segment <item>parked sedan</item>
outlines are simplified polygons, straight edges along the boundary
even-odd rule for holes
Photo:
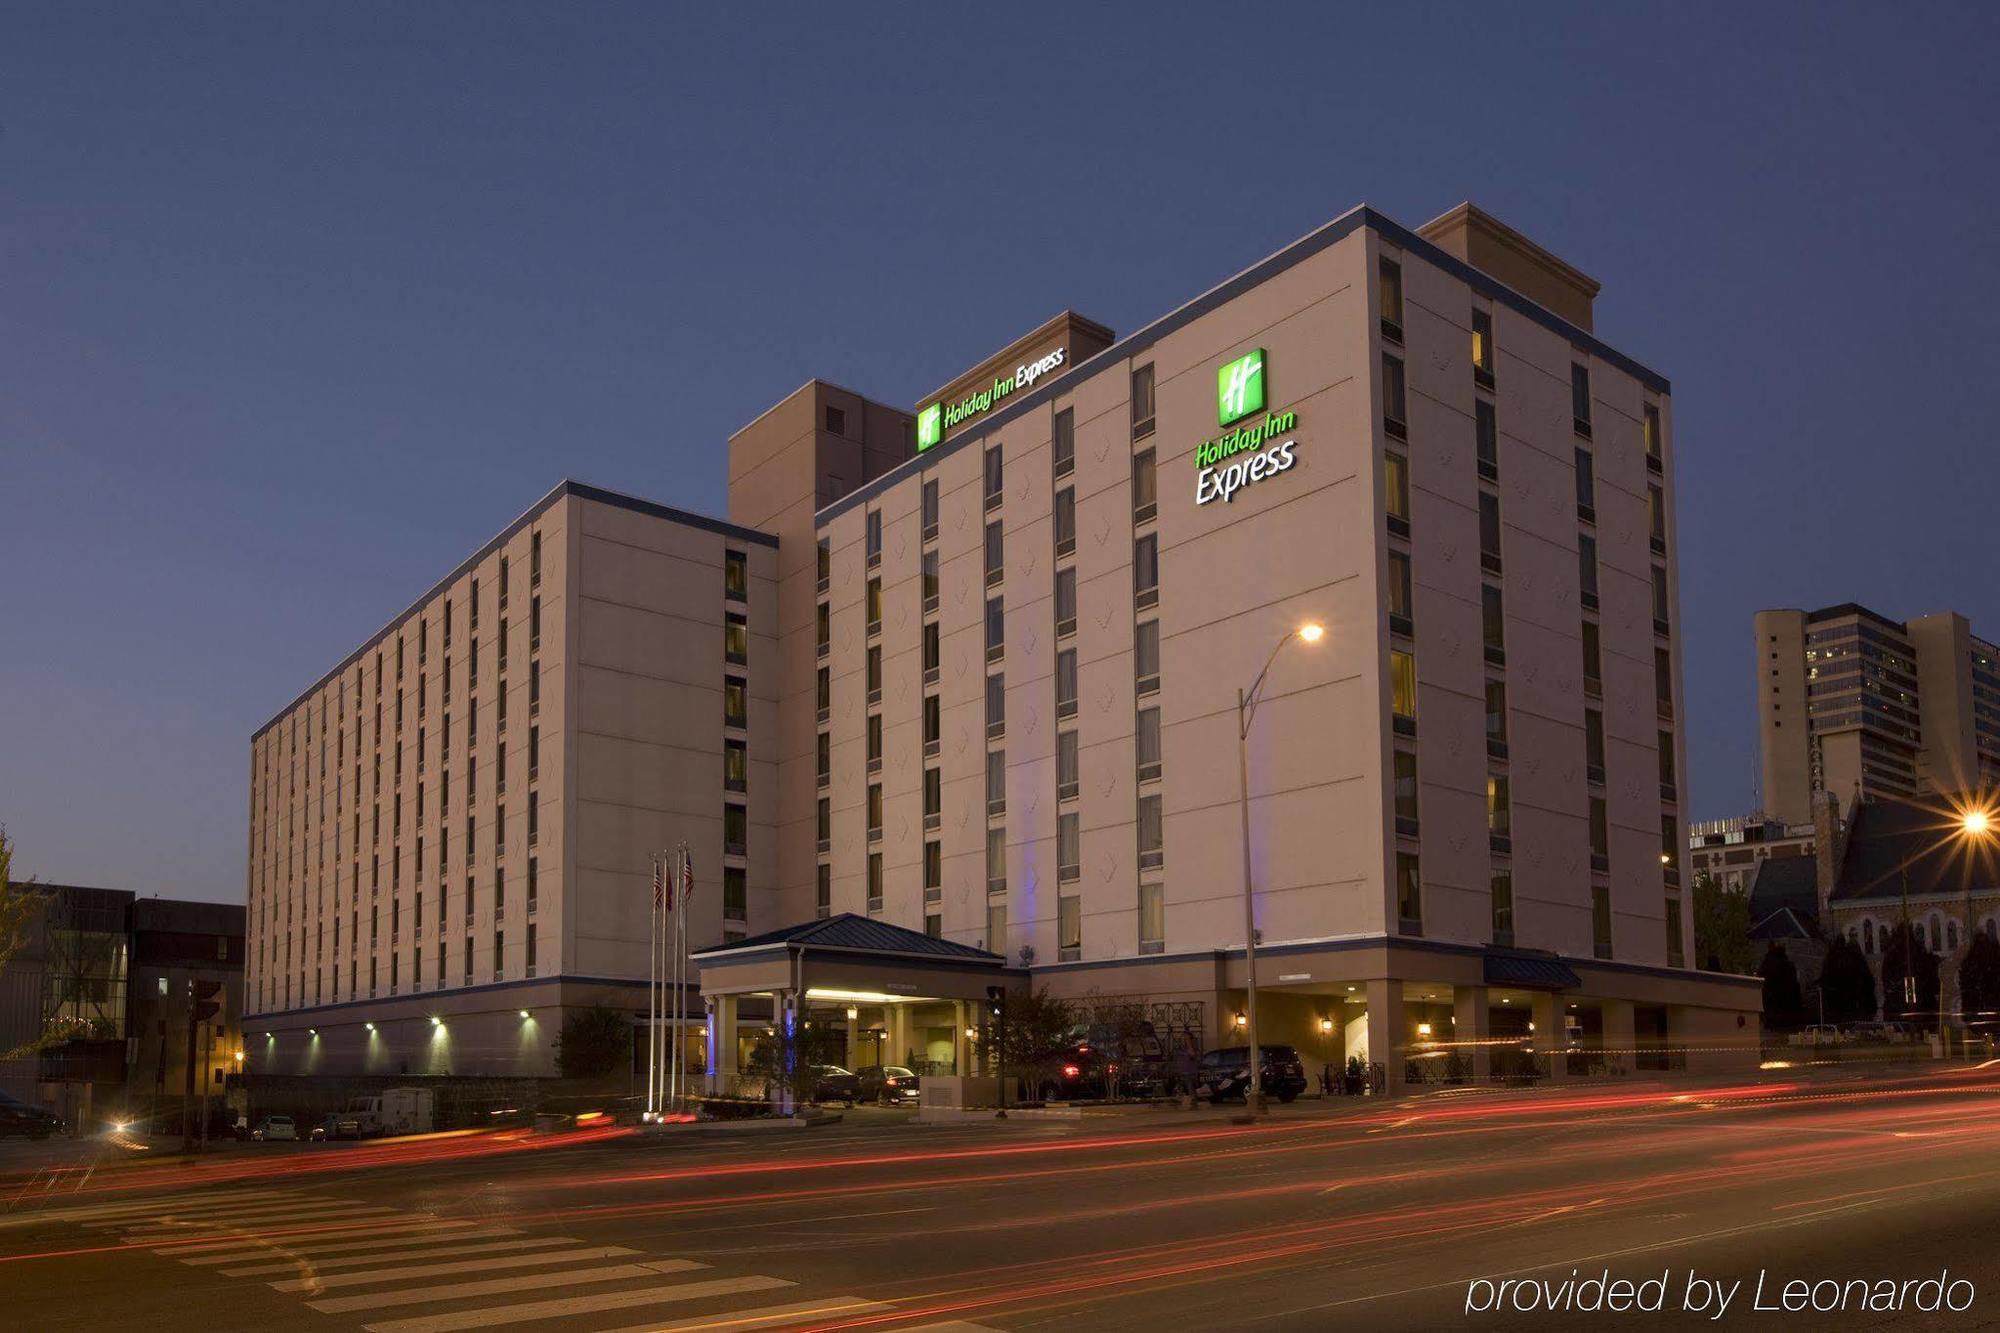
[[[835,1065],[821,1065],[814,1068],[816,1080],[813,1100],[818,1102],[839,1101],[849,1106],[861,1099],[860,1077],[855,1073]]]
[[[1203,1093],[1213,1101],[1246,1099],[1249,1088],[1248,1047],[1232,1047],[1212,1050],[1204,1054],[1199,1065],[1197,1081]],[[1282,1102],[1291,1102],[1306,1089],[1307,1083],[1298,1051],[1289,1045],[1265,1045],[1260,1048],[1262,1056],[1261,1080],[1264,1092]]]
[[[254,1138],[263,1141],[295,1141],[298,1137],[297,1129],[294,1121],[289,1115],[270,1115],[262,1122],[254,1132]]]
[[[920,1099],[919,1077],[908,1068],[897,1066],[869,1066],[858,1071],[858,1092],[861,1100],[878,1102],[883,1105],[912,1104]]]
[[[46,1139],[61,1128],[63,1123],[60,1117],[42,1107],[20,1101],[0,1092],[0,1138],[18,1134],[35,1140]]]
[[[1128,1056],[1122,1060],[1102,1047],[1088,1043],[1078,1043],[1067,1049],[1042,1081],[1040,1092],[1043,1100],[1072,1100],[1105,1098],[1115,1093],[1122,1098],[1144,1099],[1158,1095],[1163,1082],[1158,1063]]]

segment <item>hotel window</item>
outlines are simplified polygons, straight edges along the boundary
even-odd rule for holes
[[[1006,947],[1007,920],[1005,902],[990,903],[987,910],[987,933],[985,939],[985,945],[989,951],[1004,955]]]
[[[1154,367],[1151,363],[1133,368],[1130,378],[1132,437],[1135,442],[1152,434],[1155,424],[1155,388]]]
[[[724,768],[725,790],[743,793],[747,789],[747,749],[744,742],[736,740],[724,740]]]
[[[828,720],[830,713],[830,668],[822,666],[817,669],[816,678],[816,694],[817,720],[822,723]]]
[[[920,557],[920,567],[922,610],[926,614],[937,611],[939,605],[940,589],[939,569],[940,557],[936,550],[925,550]]]
[[[1074,730],[1058,733],[1058,801],[1074,800],[1080,794],[1080,769],[1078,735]]]
[[[1597,622],[1585,620],[1581,624],[1582,663],[1584,690],[1586,695],[1593,698],[1602,696],[1600,630]]]
[[[823,537],[817,541],[817,591],[822,594],[828,591],[830,584],[831,558],[830,539]]]
[[[923,782],[925,830],[930,831],[938,829],[941,823],[941,770],[935,768],[925,769]]]
[[[1608,822],[1607,801],[1601,796],[1592,795],[1588,799],[1588,818],[1592,868],[1596,873],[1607,873],[1609,868],[1608,845]]]
[[[1594,461],[1590,451],[1577,447],[1574,451],[1576,492],[1578,515],[1581,520],[1595,523]]]
[[[1410,534],[1410,503],[1407,460],[1400,453],[1384,450],[1384,471],[1385,505],[1390,535],[1407,538]]]
[[[1074,961],[1081,958],[1081,902],[1079,897],[1072,896],[1058,899],[1058,935],[1059,961]]]
[[[942,852],[941,843],[937,841],[928,841],[924,844],[923,881],[926,902],[937,902],[941,900],[942,875]]]
[[[986,584],[990,586],[1000,582],[1004,576],[1004,539],[1002,525],[998,520],[986,525],[984,537],[984,576]]]
[[[1662,471],[1662,427],[1660,411],[1657,405],[1647,403],[1643,408],[1642,428],[1645,453],[1649,470],[1657,472]]]
[[[1501,522],[1498,496],[1482,490],[1479,494],[1479,525],[1482,569],[1491,573],[1500,573],[1502,569],[1501,548]]]
[[[1001,448],[996,445],[985,449],[983,460],[983,494],[984,508],[990,510],[1000,507],[1004,494],[1004,464]]]
[[[1060,882],[1072,882],[1080,878],[1080,815],[1073,811],[1058,815],[1058,878]]]
[[[1412,852],[1397,852],[1395,863],[1397,903],[1399,933],[1406,935],[1422,935],[1422,900],[1419,856]]]
[[[1514,942],[1514,918],[1511,872],[1505,869],[1493,871],[1490,882],[1492,943],[1504,947],[1511,947]]]
[[[924,934],[931,938],[942,938],[942,919],[941,914],[933,913],[926,913],[924,920]]]
[[[1495,665],[1503,665],[1505,661],[1504,644],[1504,615],[1501,589],[1495,585],[1485,583],[1482,587],[1482,633],[1486,661]]]
[[[1075,492],[1073,487],[1066,487],[1056,492],[1054,507],[1055,552],[1058,558],[1073,554],[1076,546],[1076,515]]]
[[[1005,828],[994,827],[987,831],[985,856],[987,887],[988,894],[1003,893],[1006,888]]]
[[[1395,731],[1400,734],[1415,735],[1417,714],[1417,691],[1413,656],[1407,652],[1392,649],[1390,656],[1390,673],[1392,713]]]
[[[503,555],[499,560],[498,571],[498,605],[502,610],[506,607],[508,599],[509,569],[509,558]]]
[[[830,734],[825,732],[818,732],[816,739],[817,786],[825,787],[830,785]]]
[[[496,795],[504,796],[506,789],[506,745],[502,743],[496,747],[496,755],[494,769]],[[530,734],[538,736],[538,729]],[[473,765],[468,764],[469,771]]]
[[[1487,781],[1487,815],[1491,849],[1495,851],[1507,851],[1511,830],[1511,802],[1510,779],[1505,774],[1489,774]]]
[[[1681,898],[1677,895],[1667,895],[1665,905],[1668,965],[1674,967],[1685,966],[1681,919]]]
[[[882,613],[882,579],[878,576],[867,580],[865,596],[866,630],[870,635],[880,633]]]
[[[463,967],[462,974],[462,984],[471,986],[473,978],[474,937],[468,933],[464,939],[462,958]],[[471,916],[468,912],[468,924]]]
[[[539,648],[541,640],[541,600],[538,595],[531,599],[530,627],[531,651]]]
[[[1591,438],[1592,430],[1591,397],[1588,367],[1579,363],[1573,363],[1571,376],[1573,421],[1574,433],[1586,439]]]
[[[1580,533],[1578,539],[1581,604],[1585,610],[1597,610],[1599,603],[1597,544],[1594,537],[1586,533]]]
[[[1498,481],[1497,428],[1495,406],[1485,399],[1479,399],[1475,406],[1475,435],[1477,470],[1479,477],[1488,481]]]
[[[428,659],[428,620],[419,620],[419,650],[418,655],[420,667],[426,664]]]
[[[1507,737],[1506,685],[1504,681],[1488,679],[1485,684],[1486,712],[1486,738],[1489,757],[1505,759],[1508,753]]]
[[[1382,358],[1382,388],[1383,392],[1384,430],[1391,438],[1404,439],[1407,435],[1407,410],[1404,371],[1404,364],[1401,359],[1385,353]]]
[[[987,733],[989,740],[1005,735],[1005,693],[1004,674],[987,676],[986,687],[986,705],[985,709]]]
[[[1149,533],[1134,541],[1134,580],[1136,609],[1143,610],[1157,606],[1159,597],[1158,533]]]
[[[741,679],[734,677],[726,677],[724,689],[724,721],[726,726],[741,728],[747,725],[746,696],[745,682]]]
[[[1136,625],[1134,651],[1136,686],[1136,692],[1140,697],[1156,692],[1160,689],[1161,662],[1159,624],[1158,620],[1149,620]]]
[[[985,782],[986,792],[986,811],[989,817],[1004,814],[1006,807],[1006,767],[1004,751],[989,751],[986,756]]]
[[[1613,958],[1611,906],[1609,885],[1594,884],[1591,891],[1594,957],[1607,960]]]
[[[1399,264],[1385,257],[1378,260],[1378,292],[1380,307],[1380,327],[1383,336],[1399,344],[1403,341],[1403,303],[1402,272]]]
[[[1471,313],[1471,353],[1475,382],[1491,390],[1494,384],[1493,345],[1493,325],[1490,311],[1475,308]]]
[[[868,785],[866,799],[867,829],[868,841],[873,842],[881,840],[883,825],[883,791],[881,783],[872,783]]]
[[[476,690],[478,685],[479,667],[479,640],[475,637],[468,642],[467,683],[468,690]],[[471,627],[476,632],[476,623]],[[476,608],[477,602],[471,604]]]
[[[503,930],[496,929],[493,938],[492,978],[496,981],[503,980],[505,976],[504,959],[504,946],[505,935]]]
[[[1605,737],[1602,712],[1595,709],[1585,709],[1586,768],[1587,781],[1600,786],[1605,784]]]
[[[828,603],[822,602],[817,605],[816,636],[816,647],[817,655],[823,657],[828,654],[830,643],[830,608]]]
[[[1075,439],[1073,410],[1064,409],[1054,414],[1052,444],[1053,468],[1054,477],[1059,479],[1073,473]]]
[[[1670,732],[1662,731],[1657,733],[1657,748],[1660,789],[1662,800],[1677,801],[1674,735]]]
[[[1163,761],[1160,708],[1153,707],[1139,710],[1136,719],[1136,752],[1138,781],[1144,782],[1158,780],[1163,774]]]
[[[939,529],[939,482],[935,479],[928,479],[923,484],[921,490],[921,506],[922,540],[929,541],[936,539]]]
[[[740,922],[747,920],[747,871],[740,867],[725,867],[723,871],[723,916],[725,920]]]
[[[940,697],[936,695],[926,695],[923,702],[923,738],[924,756],[929,757],[937,755],[941,747],[941,706]]]
[[[870,774],[881,772],[883,757],[883,720],[880,714],[870,714],[867,719],[866,732],[867,756],[867,770]]]
[[[845,435],[845,414],[842,408],[830,405],[825,408],[824,416],[826,432],[835,435]]]
[[[502,616],[499,621],[496,639],[497,669],[504,674],[508,661],[508,623],[506,617]],[[504,692],[502,698],[502,706],[504,714]],[[504,680],[502,686],[504,690]]]
[[[734,664],[747,664],[748,635],[746,619],[740,615],[731,613],[726,615],[725,626],[725,657],[727,662]]]
[[[1419,817],[1417,757],[1413,751],[1398,749],[1393,753],[1393,774],[1394,808],[1396,832],[1401,836],[1413,837],[1419,834]]]
[[[531,587],[539,587],[542,573],[542,535],[538,530],[531,534]]]
[[[1164,884],[1153,882],[1139,885],[1139,950],[1142,954],[1163,952],[1165,940],[1164,921]]]
[[[747,558],[744,552],[725,550],[725,598],[731,601],[742,602],[747,601]]]
[[[540,709],[540,671],[539,660],[531,662],[529,688],[530,717],[538,716]]]
[[[922,659],[924,684],[934,684],[939,680],[941,662],[940,629],[936,621],[924,624],[922,635]]]
[[[1076,715],[1078,704],[1077,654],[1073,648],[1058,653],[1056,661],[1056,710],[1058,719],[1065,719]]]
[[[831,849],[831,804],[829,798],[822,796],[816,800],[816,824],[817,850],[822,853]]]
[[[1665,881],[1671,886],[1679,884],[1680,872],[1680,855],[1682,847],[1677,818],[1670,812],[1662,812],[1661,817],[1661,862]]]
[[[1663,648],[1655,648],[1656,708],[1660,717],[1671,718],[1673,714],[1672,665],[1669,652]]]
[[[1162,796],[1157,792],[1140,796],[1137,806],[1138,867],[1142,871],[1157,869],[1163,865],[1163,815]]]
[[[882,547],[882,519],[880,510],[870,509],[865,513],[864,528],[865,556],[867,567],[873,568],[880,564]]]
[[[992,597],[986,601],[985,626],[986,659],[989,663],[1001,660],[1005,649],[1005,623],[1004,598]]]
[[[1072,567],[1058,570],[1055,577],[1055,608],[1056,634],[1060,638],[1075,634],[1077,614],[1076,570]]]
[[[531,919],[537,914],[538,902],[538,861],[531,857],[527,865],[526,900],[526,912]],[[443,917],[443,906],[440,900],[440,908],[439,923],[441,927]]]
[[[1651,550],[1656,554],[1664,555],[1666,551],[1666,538],[1663,493],[1659,486],[1649,486],[1647,495],[1649,534]]]
[[[1157,498],[1156,457],[1154,449],[1147,449],[1136,454],[1133,461],[1133,522],[1137,524],[1153,521],[1157,513]]]

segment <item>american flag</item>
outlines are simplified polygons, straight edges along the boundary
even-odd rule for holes
[[[681,901],[684,903],[690,899],[694,885],[694,876],[691,855],[684,853],[681,892]]]
[[[654,895],[654,904],[656,909],[663,905],[663,883],[660,862],[656,859],[653,863],[653,877],[652,884]]]

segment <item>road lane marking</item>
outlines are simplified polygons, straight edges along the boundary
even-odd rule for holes
[[[607,1333],[701,1333],[706,1330],[727,1331],[747,1330],[817,1318],[873,1313],[893,1309],[889,1303],[848,1296],[834,1296],[782,1305],[762,1307],[668,1323],[652,1322],[602,1332]]]
[[[796,1285],[788,1280],[759,1276],[712,1280],[495,1307],[488,1309],[377,1322],[364,1326],[368,1333],[449,1333],[608,1311],[778,1289]]]
[[[259,1252],[280,1249],[287,1252],[330,1252],[331,1247],[352,1247],[360,1242],[342,1238],[343,1233],[306,1230],[294,1237],[286,1230],[259,1235],[212,1239],[189,1238],[184,1244],[154,1244],[154,1253],[177,1256],[216,1254],[223,1251]],[[371,1238],[463,1228],[483,1228],[486,1234],[517,1234],[514,1228],[487,1224],[478,1219],[442,1220],[426,1219],[368,1227],[365,1234]],[[240,1254],[224,1254],[208,1262],[231,1262],[246,1256]]]
[[[25,1211],[5,1218],[5,1224],[14,1225],[41,1222],[78,1222],[101,1218],[137,1215],[185,1206],[206,1206],[218,1203],[247,1202],[265,1202],[302,1196],[290,1191],[256,1191],[237,1195],[181,1194],[92,1205],[65,1206]]]
[[[287,1203],[238,1209],[220,1208],[191,1211],[165,1210],[154,1214],[84,1224],[88,1230],[105,1231],[122,1229],[141,1230],[173,1223],[190,1224],[221,1224],[231,1222],[263,1222],[398,1211],[391,1206],[342,1201],[317,1205],[300,1202]]]
[[[452,1300],[558,1286],[578,1285],[650,1277],[655,1273],[687,1271],[708,1266],[690,1260],[668,1260],[642,1264],[625,1264],[560,1273],[537,1274],[310,1301],[307,1306],[323,1313],[337,1313]]]
[[[151,1224],[127,1229],[122,1238],[129,1243],[150,1244],[179,1236],[221,1239],[287,1231],[300,1226],[351,1224],[358,1225],[372,1221],[431,1220],[433,1215],[408,1213],[394,1208],[368,1207],[309,1216],[286,1214],[267,1217],[195,1219],[179,1224]]]
[[[558,1264],[633,1256],[641,1251],[619,1246],[598,1246],[538,1254],[512,1254],[494,1257],[395,1267],[271,1282],[267,1285],[279,1292],[316,1292],[321,1290],[415,1278]]]
[[[217,1269],[219,1275],[227,1277],[261,1276],[298,1271],[302,1268],[321,1270],[349,1268],[394,1261],[436,1259],[440,1254],[459,1255],[503,1251],[514,1251],[583,1243],[572,1237],[532,1237],[470,1244],[454,1244],[423,1249],[394,1250],[392,1246],[409,1244],[406,1239],[381,1242],[357,1242],[351,1246],[334,1248],[385,1250],[389,1252],[327,1258],[302,1256],[277,1262],[261,1263],[243,1267]],[[191,1264],[211,1264],[223,1261],[212,1258],[197,1258],[182,1261]]]

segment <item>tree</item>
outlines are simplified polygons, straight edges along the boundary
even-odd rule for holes
[[[1001,1046],[998,1029],[990,1023],[981,1032],[978,1042],[979,1053],[990,1062],[1003,1054],[1007,1076],[1035,1089],[1067,1045],[1076,1021],[1076,1008],[1067,1000],[1050,995],[1046,987],[1019,994],[1010,994],[1006,1003],[1004,1052]]]
[[[11,879],[12,842],[4,829],[0,827],[0,971],[4,968],[25,944],[32,924],[47,907],[48,896],[28,883],[16,883]],[[0,1062],[25,1058],[51,1043],[51,1035],[45,1031],[12,1050],[0,1050]]]
[[[576,1079],[600,1079],[629,1066],[632,1044],[631,1018],[623,1012],[601,1004],[568,1013],[556,1042],[558,1071],[562,1077]]]
[[[1991,1021],[1993,1010],[2000,1009],[2000,943],[1982,930],[1974,930],[1965,956],[1959,964],[1958,979],[1961,1010],[1968,1025],[1976,1020]]]
[[[770,1084],[788,1092],[794,1107],[802,1107],[814,1101],[818,1086],[818,1066],[839,1064],[845,1053],[845,1032],[831,1025],[805,1020],[790,1041],[781,1034],[766,1033],[759,1036],[750,1053],[748,1073],[763,1076]]]
[[[1696,877],[1694,888],[1694,923],[1696,956],[1702,966],[1709,970],[1745,975],[1755,975],[1756,961],[1750,931],[1753,925],[1747,893],[1724,886],[1707,872]]]
[[[1766,1026],[1779,1030],[1795,1029],[1803,1020],[1803,998],[1795,965],[1783,949],[1774,941],[1768,945],[1759,970],[1763,983],[1763,1009]]]
[[[1889,934],[1884,946],[1882,965],[1883,1015],[1888,1018],[1922,1022],[1935,1017],[1938,1006],[1940,971],[1937,957],[1915,939],[1908,923],[1899,923]],[[1906,1001],[1905,977],[1915,977],[1915,1002]]]
[[[1848,1023],[1873,1019],[1876,1013],[1876,991],[1874,977],[1859,946],[1843,935],[1835,938],[1823,962],[1817,986],[1823,999],[1825,1020],[1830,1023]]]

